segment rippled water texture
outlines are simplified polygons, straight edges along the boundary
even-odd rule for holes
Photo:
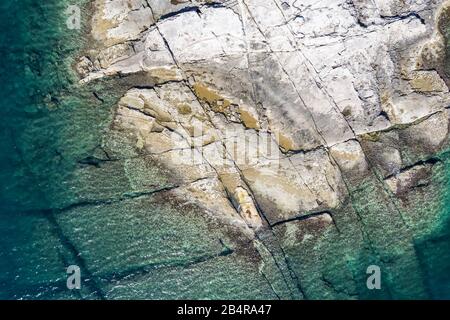
[[[252,263],[231,257],[224,246],[216,241],[221,235],[205,233],[204,221],[191,214],[181,214],[177,208],[164,203],[164,199],[153,198],[137,202],[132,199],[106,205],[106,201],[126,192],[130,182],[125,166],[95,175],[74,174],[76,168],[93,154],[111,117],[111,110],[124,88],[103,81],[80,89],[71,67],[78,50],[82,47],[84,30],[70,30],[66,28],[64,12],[68,1],[2,0],[0,4],[0,72],[1,112],[0,122],[0,299],[186,298],[276,298],[266,284],[257,282],[252,275],[257,271]],[[429,231],[416,237],[414,245],[422,273],[417,276],[424,281],[428,298],[450,298],[450,160],[447,152],[440,154],[443,164],[435,174],[436,185],[440,186],[432,203],[425,202],[416,212],[424,215],[432,211],[439,218]],[[81,291],[69,291],[66,287],[66,266],[76,264],[81,267],[84,281]],[[355,200],[355,207],[377,206],[367,194]],[[403,298],[388,291],[378,296],[365,295],[362,288],[358,298]],[[93,204],[80,203],[80,199],[93,199]],[[148,173],[150,179],[158,179],[149,168]],[[125,286],[121,286],[115,281],[124,279]],[[338,251],[331,258],[342,259]],[[209,259],[211,254],[218,255],[214,261]],[[203,275],[209,276],[208,282],[203,282]],[[81,5],[84,1],[69,1]],[[413,281],[404,286],[416,286]],[[351,263],[358,265],[357,259]],[[128,282],[126,275],[132,276]]]

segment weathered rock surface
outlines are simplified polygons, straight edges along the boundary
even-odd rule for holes
[[[92,26],[92,45],[77,66],[82,83],[117,77],[130,77],[130,88],[114,108],[113,118],[100,147],[103,159],[85,163],[78,175],[86,180],[98,174],[118,181],[111,190],[84,191],[76,197],[88,207],[73,207],[57,216],[58,223],[83,256],[91,275],[100,278],[98,287],[106,297],[189,298],[423,298],[428,296],[421,270],[424,261],[414,244],[436,223],[436,216],[420,214],[419,204],[445,183],[434,178],[441,165],[438,153],[448,147],[450,93],[438,63],[443,59],[444,36],[439,28],[440,15],[449,8],[447,1],[346,0],[314,1],[307,0],[169,1],[116,1],[96,0]],[[365,286],[366,268],[371,264],[380,265],[386,274],[386,284],[380,292],[370,292]],[[218,292],[204,287],[201,276],[222,288]],[[90,215],[97,215],[99,226],[81,222]],[[224,281],[223,267],[239,280]],[[131,76],[140,74],[147,82],[141,83]],[[103,237],[114,234],[116,245]],[[154,281],[162,282],[161,287],[151,287]]]

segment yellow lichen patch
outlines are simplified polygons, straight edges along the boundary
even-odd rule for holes
[[[375,132],[372,132],[364,134],[361,135],[361,139],[366,141],[370,141],[375,142],[379,141],[379,140],[381,136],[381,132],[379,131]]]
[[[229,100],[221,96],[217,93],[204,85],[199,83],[195,83],[193,87],[195,94],[199,100],[203,101],[209,104],[214,112],[226,113],[231,104]]]
[[[181,103],[176,106],[179,113],[183,115],[186,115],[191,114],[192,110],[190,106],[189,105],[185,103]]]
[[[204,137],[202,141],[202,146],[206,146],[217,141],[217,137],[214,135],[211,135]]]
[[[380,94],[380,101],[382,105],[388,104],[390,101],[390,94],[386,91],[385,91]]]
[[[275,136],[276,136],[276,140],[281,149],[286,152],[289,151],[294,150],[296,149],[294,145],[294,143],[291,138],[286,136],[281,133],[277,132]]]
[[[147,70],[148,74],[149,73],[150,77],[155,78],[156,82],[177,81],[182,80],[183,78],[179,70],[175,67],[160,67],[158,68],[152,68]]]
[[[112,39],[107,39],[108,31],[118,26],[119,22],[114,19],[105,19],[104,16],[105,5],[105,1],[98,0],[94,2],[96,7],[95,13],[92,19],[91,32],[94,39],[100,41],[105,41],[104,46],[109,46],[121,41],[115,41]]]
[[[247,201],[251,200],[251,198],[249,199],[248,200],[249,196],[246,190],[241,187],[237,187],[239,188],[236,188],[236,193],[235,191],[237,201],[240,203],[243,203]]]
[[[427,72],[417,72],[410,81],[411,86],[415,91],[422,92],[438,92],[445,91],[446,87],[444,82],[439,76],[436,72]]]
[[[239,108],[238,113],[239,111],[241,121],[242,121],[245,127],[250,129],[254,129],[258,130],[260,127],[257,119],[248,111],[241,108]]]
[[[409,81],[412,87],[415,91],[424,92],[429,92],[434,91],[433,87],[433,83],[426,77],[420,76],[421,77],[416,77]]]

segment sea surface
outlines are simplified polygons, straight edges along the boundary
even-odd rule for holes
[[[0,90],[2,98],[0,113],[0,189],[0,299],[65,297],[58,292],[53,295],[52,291],[61,289],[59,282],[66,278],[66,270],[63,265],[54,265],[61,255],[61,249],[58,245],[58,230],[54,228],[53,213],[65,201],[64,197],[70,197],[70,190],[65,190],[65,183],[69,178],[78,160],[87,156],[98,143],[101,131],[110,115],[110,109],[95,98],[92,87],[79,88],[72,66],[78,51],[84,44],[82,35],[85,30],[72,30],[67,27],[65,11],[68,5],[78,4],[82,9],[85,1],[48,0],[44,1],[24,0],[5,0],[0,2]],[[81,15],[84,27],[87,14],[84,8]]]
[[[108,82],[80,87],[73,71],[75,58],[85,43],[87,9],[82,10],[83,29],[71,31],[66,24],[67,17],[64,12],[69,4],[83,5],[86,1],[78,0],[67,1],[59,0],[1,0],[0,5],[0,237],[0,299],[90,299],[105,298],[96,290],[95,279],[87,293],[66,290],[66,266],[73,264],[83,264],[73,249],[73,244],[62,234],[55,221],[55,214],[66,205],[72,203],[74,192],[70,183],[73,172],[80,160],[88,157],[100,142],[101,136],[111,118],[111,109],[118,97],[118,92],[110,92],[99,99],[92,92],[108,92]],[[450,160],[448,151],[440,155],[445,165],[439,176],[448,185],[442,191],[442,202],[431,207],[439,209],[439,221],[429,234],[418,239],[415,248],[420,259],[429,297],[435,299],[450,298]]]

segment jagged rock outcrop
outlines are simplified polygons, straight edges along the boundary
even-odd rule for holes
[[[113,119],[100,147],[105,158],[98,167],[89,167],[90,173],[114,167],[124,168],[133,195],[116,204],[113,210],[129,216],[114,215],[114,219],[138,219],[138,224],[158,223],[152,215],[161,210],[174,218],[182,211],[190,212],[178,222],[191,226],[189,219],[201,219],[197,227],[224,241],[199,240],[201,252],[184,252],[184,263],[205,259],[206,278],[218,280],[222,273],[216,274],[219,264],[260,286],[258,294],[246,296],[252,288],[247,286],[242,294],[222,292],[217,297],[340,298],[374,297],[417,298],[428,297],[415,244],[431,227],[438,217],[419,214],[419,204],[425,195],[432,202],[443,182],[431,182],[442,167],[438,153],[448,147],[449,106],[450,96],[441,62],[445,59],[445,38],[440,27],[440,19],[448,9],[448,1],[344,0],[321,1],[299,0],[176,1],[160,0],[142,0],[116,1],[94,0],[95,10],[91,23],[91,46],[76,66],[84,85],[102,79],[129,78],[129,89],[114,109]],[[141,252],[137,252],[136,268],[143,268],[136,281],[144,287],[135,289],[139,295],[149,289],[148,281],[166,277],[179,279],[177,273],[169,269],[146,273],[145,266],[149,264],[171,265],[171,256],[178,256],[168,237],[166,244],[153,229],[147,231]],[[83,235],[66,229],[87,253],[86,263],[102,276],[124,270],[124,266],[93,267],[102,258]],[[380,265],[386,273],[386,284],[380,292],[369,292],[365,286],[365,268],[373,263]],[[175,287],[166,283],[171,294],[151,293],[147,297],[197,297],[185,284]],[[108,283],[103,287],[109,297],[131,297],[121,287]],[[146,256],[146,246],[152,247],[161,241],[160,246],[169,250],[164,258]],[[197,237],[169,223],[163,228],[173,228],[173,237]],[[73,212],[61,215],[62,226],[76,224]],[[177,209],[156,209],[160,206],[180,205]],[[92,211],[108,221],[100,208]],[[126,279],[124,286],[134,287],[133,280]],[[184,274],[183,264],[174,265]],[[210,257],[219,257],[216,266]],[[207,297],[202,288],[198,297]]]

